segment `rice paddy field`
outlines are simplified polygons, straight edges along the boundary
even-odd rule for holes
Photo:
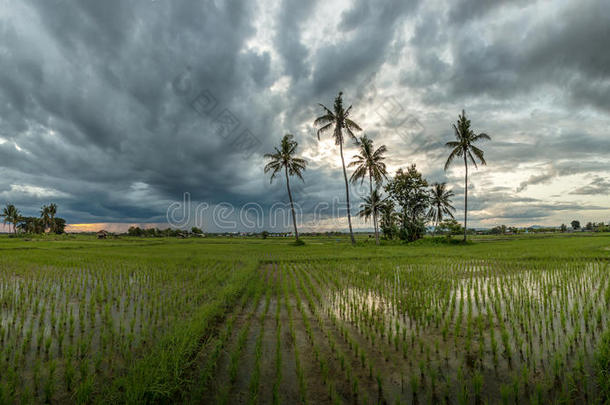
[[[354,248],[344,239],[333,237],[306,238],[306,246],[293,246],[288,239],[161,239],[129,238],[98,240],[83,235],[27,240],[0,236],[0,403],[48,403],[361,404],[606,403],[610,397],[610,235],[479,238],[467,245],[440,243],[430,239],[409,245],[387,245],[378,247],[363,238]]]

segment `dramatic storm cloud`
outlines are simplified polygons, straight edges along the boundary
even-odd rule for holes
[[[465,108],[476,131],[489,133],[493,140],[483,145],[488,165],[473,171],[470,191],[473,226],[485,227],[501,224],[559,224],[574,219],[607,222],[610,205],[610,17],[606,1],[415,1],[393,0],[368,1],[110,0],[0,0],[0,203],[12,202],[26,214],[35,215],[43,203],[57,202],[60,215],[72,223],[152,223],[164,226],[168,209],[178,219],[186,196],[190,201],[189,218],[180,225],[192,225],[196,214],[205,217],[208,230],[229,229],[264,212],[264,221],[248,227],[267,227],[273,222],[268,210],[287,201],[282,180],[270,184],[262,169],[264,153],[269,152],[285,132],[293,133],[310,164],[303,184],[294,183],[294,195],[302,211],[302,221],[313,229],[345,229],[339,153],[330,138],[316,139],[312,124],[321,103],[330,106],[339,90],[344,92],[347,104],[354,104],[354,118],[379,145],[386,144],[391,172],[414,162],[430,181],[447,181],[456,193],[457,219],[463,206],[463,169],[458,165],[444,173],[445,142],[452,139],[451,124]],[[357,186],[352,194],[357,206],[361,194]],[[349,144],[345,155],[350,158],[356,150]],[[250,213],[239,218],[241,207],[249,207]]]

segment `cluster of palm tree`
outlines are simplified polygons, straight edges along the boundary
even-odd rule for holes
[[[4,219],[4,224],[11,224],[13,228],[13,232],[16,234],[17,230],[17,226],[21,218],[20,212],[15,205],[11,204],[7,204],[3,209],[2,215],[0,214]]]
[[[373,220],[376,244],[379,244],[379,240],[378,223],[377,219],[380,211],[387,203],[388,199],[381,199],[380,195],[378,191],[382,184],[384,179],[387,179],[387,173],[386,166],[384,162],[385,158],[384,154],[387,150],[386,146],[382,144],[379,148],[374,149],[372,140],[367,137],[367,135],[363,135],[356,142],[360,149],[359,154],[353,156],[353,161],[347,166],[356,167],[350,179],[351,183],[356,183],[359,179],[361,183],[368,177],[369,183],[369,196],[364,197],[362,208],[358,215],[367,221],[371,216]]]
[[[387,176],[386,166],[384,162],[387,148],[384,144],[375,149],[372,140],[366,134],[357,139],[355,132],[363,131],[361,127],[349,117],[353,107],[343,108],[343,92],[338,92],[332,110],[321,103],[322,115],[313,120],[317,131],[318,141],[321,135],[331,132],[335,143],[339,148],[345,185],[347,216],[351,242],[355,244],[351,218],[349,183],[364,182],[368,177],[369,195],[363,198],[362,208],[358,214],[367,221],[372,217],[374,226],[376,243],[379,244],[378,218],[384,223],[395,219],[394,204],[389,198],[382,198],[379,190]],[[453,125],[456,141],[450,141],[445,145],[452,149],[445,165],[445,172],[456,157],[463,158],[465,167],[464,241],[466,240],[468,171],[468,161],[477,166],[477,159],[481,164],[486,165],[483,151],[474,145],[478,141],[491,138],[485,133],[475,134],[470,127],[470,122],[463,111],[457,123]],[[289,178],[294,175],[303,180],[302,174],[307,165],[307,161],[296,156],[297,143],[292,135],[288,134],[282,138],[279,148],[275,147],[275,152],[263,156],[269,160],[264,169],[265,173],[271,172],[271,182],[283,169],[286,179],[286,185],[289,197],[296,240],[299,238]],[[428,218],[434,222],[435,228],[446,217],[453,218],[454,208],[451,203],[451,199],[454,195],[453,191],[447,189],[446,183],[434,183],[430,192]],[[343,151],[345,139],[354,140],[360,151],[347,166],[355,170],[348,181],[347,171]]]
[[[40,217],[22,216],[20,210],[13,204],[8,203],[3,209],[0,215],[3,219],[5,224],[11,225],[13,229],[13,233],[17,234],[18,230],[29,234],[44,233],[48,231],[55,233],[63,233],[67,222],[62,218],[57,217],[57,205],[53,203],[41,206]]]

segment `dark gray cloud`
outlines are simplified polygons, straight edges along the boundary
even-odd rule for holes
[[[352,36],[347,40],[338,40],[317,50],[314,57],[313,88],[315,95],[331,95],[346,87],[352,87],[374,71],[383,63],[385,55],[396,36],[401,30],[404,17],[414,10],[420,2],[413,0],[409,1],[393,0],[378,1],[373,8],[368,1],[356,1],[353,6],[342,14],[339,25],[340,29],[352,31]]]
[[[608,172],[608,166],[607,162],[581,162],[567,161],[550,162],[545,169],[538,174],[531,175],[528,179],[520,183],[516,190],[517,193],[526,190],[529,185],[548,184],[555,179],[559,177],[583,173]],[[601,151],[592,149],[590,153],[595,154]],[[599,194],[597,193],[580,193],[572,192],[572,194]],[[599,179],[604,180],[596,175],[596,179],[599,185]],[[567,148],[564,150],[569,150],[577,154],[577,152]],[[541,152],[541,157],[545,156]]]
[[[286,74],[291,76],[296,81],[309,76],[311,69],[309,59],[309,51],[306,45],[302,43],[301,32],[303,27],[307,25],[309,19],[316,4],[315,0],[308,1],[292,0],[283,0],[279,9],[279,14],[277,18],[277,26],[275,32],[274,42],[278,52],[282,57],[285,66],[284,70]]]
[[[154,216],[147,208],[137,209],[152,202],[128,201],[126,196],[135,184],[143,183],[157,199],[177,197],[188,190],[199,198],[236,199],[243,193],[231,191],[227,185],[243,182],[247,179],[246,163],[230,138],[225,140],[213,133],[215,115],[199,115],[189,105],[199,90],[208,89],[221,107],[230,109],[243,123],[236,131],[266,132],[272,123],[252,117],[261,114],[263,99],[248,103],[242,96],[269,84],[270,59],[268,53],[242,52],[243,44],[254,32],[250,22],[254,14],[249,2],[227,2],[217,7],[214,2],[109,2],[81,2],[74,7],[60,7],[63,2],[25,2],[9,10],[17,17],[2,19],[6,57],[1,60],[2,136],[8,141],[0,145],[3,166],[30,176],[43,174],[56,180],[65,197],[64,208],[104,219],[162,217],[163,209],[157,209]],[[191,66],[192,86],[187,94],[175,94],[170,80]],[[79,221],[82,216],[76,215],[69,220]],[[88,209],[82,203],[91,201]]]
[[[447,85],[427,90],[429,102],[437,103],[441,100],[458,97],[479,96],[502,100],[513,96],[545,93],[557,89],[563,93],[563,102],[576,106],[586,103],[607,112],[610,102],[610,74],[607,68],[610,63],[610,58],[605,46],[610,39],[610,16],[604,1],[570,2],[541,2],[465,0],[452,3],[448,17],[450,27],[448,31],[453,37],[447,42],[437,32],[438,40],[428,44],[427,49],[416,49],[419,71],[436,71],[435,81],[444,80]],[[445,21],[439,14],[433,13],[418,25],[418,31],[427,31],[433,27],[442,32]],[[406,82],[428,87],[430,82],[425,73],[409,73],[403,78]],[[439,58],[440,53],[434,47],[450,51],[451,63],[442,62]],[[415,43],[422,42],[416,35],[413,39]]]
[[[596,177],[587,185],[578,188],[572,191],[570,194],[581,195],[610,195],[610,179],[598,176],[594,176]]]
[[[483,221],[488,224],[499,223],[521,223],[533,220],[540,221],[546,221],[557,216],[564,217],[571,214],[584,211],[602,211],[607,210],[606,206],[582,202],[578,203],[568,202],[557,202],[549,203],[537,198],[527,197],[517,197],[510,193],[510,190],[496,191],[485,190],[487,191],[475,194],[469,202],[469,207],[473,212],[468,216],[477,221]],[[463,197],[463,193],[459,192],[455,196]]]
[[[531,176],[525,181],[521,182],[519,186],[517,187],[516,192],[520,192],[525,190],[529,185],[544,184],[548,183],[558,175],[558,172],[555,170],[551,170],[540,174]]]
[[[603,210],[607,207],[592,205],[560,204],[530,204],[526,205],[514,205],[501,207],[492,215],[474,212],[471,217],[475,220],[481,220],[494,221],[498,223],[511,223],[525,221],[537,220],[542,221],[556,214],[560,213],[572,212],[586,209],[589,210]]]
[[[376,140],[389,146],[392,167],[416,163],[431,181],[449,181],[456,192],[456,209],[462,194],[459,164],[446,174],[442,169],[447,150],[442,145],[452,138],[450,124],[464,106],[472,115],[476,130],[490,132],[494,142],[484,145],[490,166],[473,175],[473,209],[485,212],[481,217],[512,215],[500,202],[531,207],[522,215],[579,208],[558,200],[551,204],[524,196],[529,187],[569,175],[587,175],[591,183],[571,190],[573,197],[607,195],[610,62],[608,50],[610,19],[603,1],[544,2],[463,0],[449,4],[400,0],[333,2],[283,0],[278,3],[240,0],[122,1],[81,1],[67,4],[65,0],[4,1],[0,18],[0,202],[17,203],[27,215],[36,213],[41,204],[56,201],[68,222],[164,222],[167,206],[188,191],[195,202],[243,204],[254,201],[267,208],[286,198],[282,181],[271,184],[262,172],[263,157],[285,132],[293,132],[312,161],[303,183],[294,182],[295,197],[306,213],[314,212],[317,202],[342,200],[342,178],[331,153],[319,149],[311,126],[320,102],[330,106],[338,91],[344,90],[347,104],[355,103],[354,116]],[[528,164],[533,173],[508,187],[486,177],[491,173],[513,173],[519,164]],[[379,114],[389,103],[401,111],[390,118]],[[581,210],[596,210],[597,204],[579,204]],[[355,207],[361,191],[354,190]],[[350,143],[345,157],[354,154]]]
[[[494,11],[505,9],[514,6],[519,6],[528,2],[525,0],[459,0],[452,2],[453,6],[449,13],[449,18],[452,23],[457,24],[464,24],[470,20],[480,18]]]

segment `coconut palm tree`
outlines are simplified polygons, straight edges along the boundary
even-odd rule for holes
[[[307,161],[301,158],[295,156],[296,151],[298,144],[293,138],[292,134],[286,134],[281,140],[279,148],[275,147],[275,153],[266,154],[263,156],[271,161],[265,165],[264,170],[265,173],[271,172],[270,183],[283,168],[286,178],[286,185],[290,202],[292,217],[295,233],[296,241],[299,242],[299,236],[296,221],[294,206],[290,186],[289,177],[295,175],[303,181],[302,172],[306,169]]]
[[[21,218],[20,211],[12,204],[7,204],[3,209],[2,214],[0,214],[4,219],[4,224],[10,223],[13,227],[13,231],[16,235],[17,231],[17,224]]]
[[[434,221],[435,224],[434,235],[439,223],[443,220],[445,215],[446,215],[453,219],[454,217],[453,212],[455,209],[451,203],[451,199],[454,195],[453,190],[446,190],[446,183],[434,183],[431,190],[430,209],[428,214]]]
[[[47,230],[46,229],[51,227],[52,224],[51,219],[51,211],[50,206],[44,205],[41,208],[40,213],[40,217],[42,221],[44,228],[45,232]]]
[[[47,206],[48,210],[49,220],[49,223],[51,232],[55,232],[56,225],[55,222],[55,216],[57,212],[57,205],[54,203],[52,203]]]
[[[343,170],[345,185],[348,223],[349,227],[351,242],[355,244],[351,220],[349,193],[349,187],[344,157],[343,154],[344,130],[351,139],[356,140],[356,136],[354,135],[354,131],[361,131],[361,127],[349,118],[352,106],[350,106],[346,109],[343,108],[342,91],[338,95],[335,99],[332,111],[324,105],[319,104],[323,110],[323,114],[314,120],[314,126],[318,127],[317,134],[319,140],[321,135],[332,130],[335,144],[339,146]]]
[[[376,244],[379,244],[379,240],[377,230],[377,226],[376,219],[381,212],[384,206],[385,201],[381,199],[380,195],[377,189],[372,190],[370,195],[363,198],[363,202],[362,207],[358,215],[366,221],[373,216],[375,223],[375,228]]]
[[[466,117],[464,109],[458,118],[457,125],[453,124],[454,133],[457,141],[451,141],[446,143],[447,147],[452,149],[446,162],[444,169],[446,172],[453,160],[457,157],[463,158],[465,170],[465,185],[464,208],[464,241],[467,241],[467,211],[468,189],[468,159],[478,169],[475,158],[479,160],[482,165],[486,165],[483,151],[473,144],[482,140],[492,140],[486,133],[475,134],[470,127],[471,123]]]
[[[364,135],[356,142],[360,149],[360,153],[353,156],[354,160],[347,166],[356,168],[349,180],[353,183],[359,180],[363,182],[365,178],[369,179],[370,196],[373,196],[373,181],[376,189],[381,185],[383,179],[387,177],[386,164],[382,161],[385,160],[384,153],[388,150],[384,144],[375,150],[373,146],[373,140]],[[377,218],[378,210],[373,208],[372,212],[375,232],[376,244],[379,244],[379,238],[377,222]]]
[[[45,229],[41,218],[35,217],[20,217],[17,227],[23,231],[23,232],[33,234],[37,234],[44,233]]]

